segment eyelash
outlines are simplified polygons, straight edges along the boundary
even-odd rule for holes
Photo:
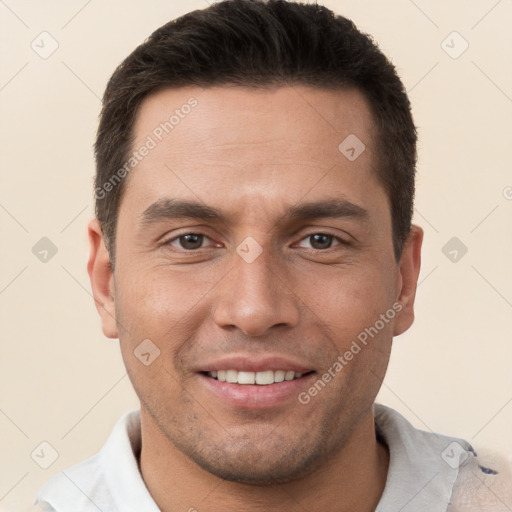
[[[301,242],[316,235],[321,235],[333,238],[332,239],[332,242],[336,241],[339,243],[337,245],[328,247],[329,248],[323,249],[307,248],[305,249],[316,251],[325,252],[336,247],[344,245],[348,245],[350,243],[337,236],[327,232],[321,231],[311,233],[301,238],[298,243],[302,243]],[[187,232],[174,237],[163,244],[167,246],[172,246],[172,242],[179,242],[179,240],[189,235],[194,235],[199,237],[203,237],[203,242],[205,239],[212,240],[208,235],[198,232]],[[206,248],[202,247],[195,249],[185,249],[181,247],[177,250],[188,253],[192,253],[197,252]],[[217,247],[221,245],[218,243]]]

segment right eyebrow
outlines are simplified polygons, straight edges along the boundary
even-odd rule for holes
[[[190,218],[222,222],[226,222],[225,215],[218,209],[201,203],[196,201],[186,200],[180,200],[169,198],[162,198],[150,205],[141,215],[141,225],[145,226],[168,219]]]

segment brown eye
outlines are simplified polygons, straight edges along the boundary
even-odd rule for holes
[[[178,242],[180,247],[183,249],[190,250],[201,248],[205,237],[204,235],[191,233],[189,234],[183,235],[171,241],[171,246],[174,242]]]
[[[316,234],[311,236],[311,246],[317,249],[325,249],[331,247],[333,239],[334,238],[330,235],[320,234]]]
[[[314,249],[327,249],[331,247],[334,239],[335,238],[331,235],[321,233],[317,233],[306,238],[309,240],[310,246]]]

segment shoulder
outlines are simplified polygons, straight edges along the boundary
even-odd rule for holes
[[[119,501],[123,493],[125,483],[136,489],[144,486],[138,470],[137,454],[140,449],[140,416],[137,410],[124,415],[118,421],[114,427],[107,441],[97,454],[54,475],[40,490],[36,498],[36,504],[41,512],[67,512],[71,509],[75,512],[96,512],[100,510],[117,510]]]
[[[503,512],[512,510],[512,478],[510,460],[480,450],[480,454],[465,440],[417,429],[396,411],[376,403],[375,409],[376,431],[379,438],[388,447],[390,454],[388,477],[379,509],[386,510],[402,506],[403,510],[433,510],[447,512],[466,512],[478,510],[480,512]]]
[[[449,512],[460,512],[476,510],[483,512],[507,512],[512,510],[512,471],[511,462],[509,458],[484,450],[478,450],[478,454],[474,449],[467,462],[461,466],[458,479],[454,487],[450,504]]]
[[[43,512],[54,512],[66,510],[72,502],[76,511],[85,512],[103,510],[102,506],[109,503],[109,490],[104,477],[99,455],[95,455],[54,475],[40,490],[36,498],[36,510]]]

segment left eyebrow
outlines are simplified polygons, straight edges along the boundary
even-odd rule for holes
[[[309,220],[321,218],[351,218],[363,221],[367,221],[369,217],[369,211],[360,206],[345,199],[332,199],[305,203],[290,207],[281,219],[285,221],[304,220]]]

